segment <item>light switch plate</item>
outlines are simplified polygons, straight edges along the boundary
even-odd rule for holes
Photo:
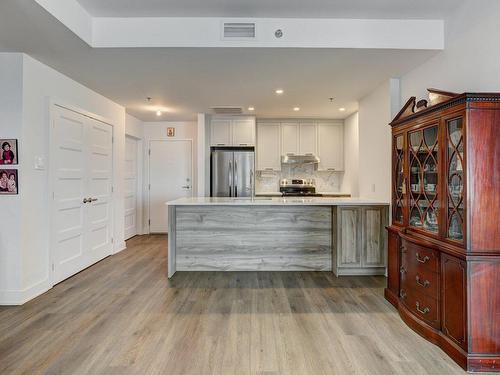
[[[44,170],[45,168],[45,158],[42,156],[35,156],[34,167],[37,170]]]

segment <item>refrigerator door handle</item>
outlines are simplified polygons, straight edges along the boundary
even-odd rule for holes
[[[232,163],[233,162],[229,161],[229,171],[228,175],[229,185],[229,195],[231,198],[232,194],[232,173],[233,175],[232,167]]]
[[[238,177],[238,171],[237,160],[234,160],[234,195],[235,197],[239,196],[237,195]]]

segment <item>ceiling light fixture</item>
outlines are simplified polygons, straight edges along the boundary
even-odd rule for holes
[[[284,90],[282,89],[276,89],[275,92],[276,94],[280,95],[284,93]]]
[[[249,112],[250,111],[254,111],[255,109],[255,108],[251,106],[252,107],[248,107]]]
[[[156,113],[157,116],[161,116],[162,114],[162,113],[159,109]]]
[[[338,111],[342,111],[342,112],[346,110],[344,107],[342,107],[338,109],[340,110]]]
[[[301,109],[298,107],[294,107],[293,109],[294,111],[298,111]]]

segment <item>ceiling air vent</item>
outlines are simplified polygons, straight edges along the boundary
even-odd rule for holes
[[[224,27],[223,34],[223,38],[255,38],[255,23],[224,23],[223,26]]]
[[[231,115],[242,114],[242,111],[243,112],[241,107],[235,107],[227,106],[221,107],[223,106],[220,106],[216,107],[212,107],[213,112],[216,114],[229,114]]]

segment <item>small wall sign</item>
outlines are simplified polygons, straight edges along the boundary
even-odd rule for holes
[[[175,128],[173,127],[168,127],[167,130],[167,136],[170,137],[174,137],[175,135]]]

